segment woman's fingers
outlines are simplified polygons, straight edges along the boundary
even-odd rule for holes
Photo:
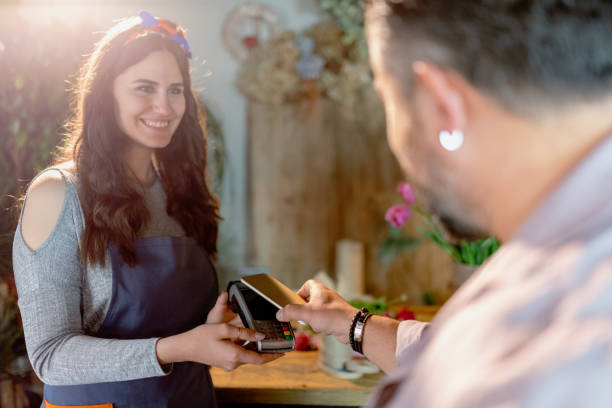
[[[254,364],[259,365],[264,364],[277,359],[285,355],[284,354],[270,353],[259,353],[254,351],[241,348],[240,357],[240,363],[245,364]]]
[[[231,321],[227,322],[228,324],[239,327],[245,327],[239,315],[234,315],[233,319]]]
[[[231,348],[226,349],[226,355],[231,357],[225,359],[225,361],[219,366],[228,371],[233,370],[244,364],[250,364],[261,365],[275,360],[283,356],[285,354],[271,353],[260,353],[245,349],[242,347],[235,344],[228,344]]]
[[[247,328],[234,326],[227,324],[223,324],[221,331],[222,338],[227,339],[234,341],[242,340],[245,341],[259,341],[264,339],[266,335]]]
[[[244,348],[240,343],[244,344],[246,341],[255,342],[265,339],[265,335],[247,328],[234,326],[227,323],[219,323],[217,324],[203,324],[183,334],[174,336],[178,338],[174,343],[180,348],[190,350],[186,359],[181,355],[181,361],[194,361],[228,370],[232,370],[243,364],[264,364],[279,358],[281,354],[258,353]],[[161,345],[164,340],[173,339],[172,335],[170,338],[160,340],[157,345]],[[199,347],[203,344],[207,344],[207,347]],[[163,361],[180,361],[167,359]]]
[[[215,307],[216,306],[221,305],[219,306],[224,306],[227,304],[228,300],[228,296],[229,296],[227,291],[224,291],[218,296]]]
[[[222,315],[226,307],[227,299],[227,292],[222,292],[218,297],[215,304],[208,314],[207,318],[206,323],[215,323]]]
[[[228,294],[225,290],[224,292],[220,294],[214,306],[210,311],[207,317],[206,322],[208,324],[224,323],[234,319],[236,315],[230,309],[227,304],[228,298]]]
[[[233,341],[227,343],[231,348],[228,352],[231,357],[230,360],[230,364],[227,369],[232,370],[243,364],[250,364],[261,365],[275,360],[284,355],[285,354],[273,353],[260,353],[245,348],[238,344],[247,340],[252,341],[262,340],[265,336],[252,330],[242,327],[237,327],[226,325],[224,329],[228,335],[227,339]]]

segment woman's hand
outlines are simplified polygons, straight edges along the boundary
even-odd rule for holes
[[[250,329],[230,323],[240,319],[227,306],[227,291],[219,296],[215,305],[208,314],[206,323],[180,334],[160,339],[157,343],[156,349],[159,362],[163,364],[174,362],[191,361],[221,368],[228,371],[232,370],[244,364],[253,364],[260,365],[274,360],[284,355],[268,353],[262,354],[246,349],[240,345],[246,341],[255,341],[262,340],[265,336]]]
[[[250,329],[234,326],[227,323],[221,323],[219,324],[207,324],[201,325],[186,333],[188,336],[184,351],[190,356],[189,360],[221,368],[228,371],[232,370],[244,364],[253,364],[260,365],[275,360],[284,354],[261,354],[255,351],[246,349],[237,343],[241,344],[248,340],[253,341],[262,340],[265,336]]]
[[[232,312],[228,304],[228,300],[229,296],[227,291],[223,291],[220,295],[217,300],[215,305],[210,311],[208,315],[205,324],[229,323],[235,326],[244,327],[238,315]]]
[[[348,344],[349,340],[348,336],[352,320],[358,310],[350,305],[338,294],[320,283],[313,280],[308,280],[297,293],[308,302],[306,305],[299,305],[291,304],[278,311],[276,316],[279,321],[303,321],[309,325],[317,332],[327,335],[334,335],[341,343]]]

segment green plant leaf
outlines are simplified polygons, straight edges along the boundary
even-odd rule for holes
[[[383,315],[387,310],[389,305],[385,297],[380,297],[371,302],[356,299],[350,300],[349,303],[352,306],[359,309],[366,307],[370,312],[374,314]]]
[[[491,248],[493,244],[493,237],[489,237],[485,239],[480,241],[478,247],[477,253],[476,260],[477,265],[481,265],[488,257],[492,252],[491,253]]]
[[[435,296],[433,292],[428,291],[423,294],[423,301],[425,305],[432,306],[437,304]]]
[[[462,263],[462,256],[460,251],[454,246],[445,242],[442,237],[439,233],[437,234],[431,231],[420,228],[420,232],[446,252],[451,255],[451,256],[455,262]]]

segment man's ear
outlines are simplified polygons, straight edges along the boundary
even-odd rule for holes
[[[467,122],[467,109],[463,94],[460,88],[456,87],[456,81],[453,81],[450,73],[441,69],[437,66],[428,62],[416,61],[412,66],[416,80],[432,97],[439,107],[444,116],[444,120],[446,128],[440,130],[445,130],[452,131],[456,129],[464,130]]]

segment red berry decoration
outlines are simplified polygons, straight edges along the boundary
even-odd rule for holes
[[[415,316],[413,312],[407,308],[403,308],[397,313],[396,318],[398,320],[415,320]]]
[[[295,332],[294,334],[295,342],[296,344],[295,349],[299,351],[305,351],[310,349],[310,341],[309,336],[307,333],[301,332]]]

